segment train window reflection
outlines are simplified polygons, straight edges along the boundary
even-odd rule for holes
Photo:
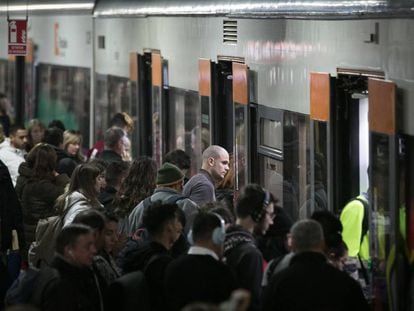
[[[308,207],[310,185],[309,172],[309,119],[304,115],[293,112],[267,108],[259,108],[260,128],[260,144],[258,147],[260,168],[260,172],[258,178],[260,183],[269,189],[279,200],[279,204],[283,207],[293,220],[298,219],[302,206],[305,213]]]
[[[199,101],[198,93],[194,91],[170,87],[168,93],[168,118],[167,122],[168,128],[167,132],[168,138],[168,151],[179,149],[186,151],[190,156],[192,160],[192,164],[189,173],[190,176],[198,172],[201,166],[201,153],[210,143],[209,132],[206,128],[202,126],[201,119],[201,107]]]
[[[118,112],[125,112],[131,115],[133,114],[131,95],[131,84],[128,78],[126,78],[110,75],[96,74],[95,111],[95,139],[98,140],[103,139],[103,135],[105,131],[109,126],[111,118]],[[132,148],[135,149],[135,143],[132,143]]]
[[[42,64],[38,66],[39,85],[37,103],[37,113],[38,119],[45,123],[54,119],[58,119],[62,120],[67,129],[75,129],[80,130],[83,135],[83,147],[88,149],[89,143],[89,135],[90,79],[90,70],[84,68],[60,66]]]
[[[276,121],[262,118],[260,122],[260,144],[269,147],[282,150],[283,146],[283,130],[281,121]]]

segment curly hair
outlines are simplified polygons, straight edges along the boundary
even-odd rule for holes
[[[130,168],[126,177],[123,181],[115,199],[113,205],[116,209],[117,216],[121,218],[128,216],[129,214],[136,205],[144,199],[152,194],[156,186],[157,165],[155,161],[148,157],[139,157],[138,159],[134,160]]]

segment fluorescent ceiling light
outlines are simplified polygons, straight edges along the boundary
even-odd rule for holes
[[[59,10],[86,10],[93,9],[94,5],[94,1],[89,3],[78,3],[56,4],[38,4],[18,5],[0,6],[0,12],[14,12],[19,11],[19,12],[28,10],[29,11],[36,11]]]

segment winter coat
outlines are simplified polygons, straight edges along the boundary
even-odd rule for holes
[[[65,203],[64,210],[67,210],[67,213],[64,218],[64,227],[72,223],[74,219],[80,212],[85,211],[91,208],[93,208],[93,206],[90,200],[86,198],[83,194],[77,191],[75,191],[66,197]]]
[[[369,309],[359,284],[344,272],[337,269],[328,263],[326,258],[323,254],[315,252],[302,252],[292,257],[289,267],[281,271],[272,277],[270,284],[264,295],[264,306],[263,310],[294,311],[311,311],[315,310],[326,311],[364,311]]]
[[[233,226],[227,229],[225,242],[224,245],[224,256],[227,264],[232,267],[236,274],[239,287],[249,290],[251,293],[251,305],[249,310],[259,310],[260,308],[261,286],[263,274],[263,258],[261,253],[257,247],[253,235],[248,231],[239,226]]]
[[[25,244],[22,213],[21,206],[12,183],[12,181],[8,169],[2,161],[0,161],[0,224],[1,222],[0,231],[0,252],[11,248],[12,244],[12,230],[16,230],[18,234],[20,247],[23,247]]]
[[[183,197],[175,202],[184,213],[186,220],[184,231],[187,234],[192,226],[194,218],[199,213],[199,208],[197,204],[188,198]],[[129,236],[142,225],[142,219],[144,212],[144,205],[142,200],[132,211],[126,221],[125,230]],[[151,197],[151,202],[156,202],[158,199],[164,203],[168,201],[173,195],[180,195],[176,190],[169,188],[156,188],[154,193]]]
[[[163,289],[164,287],[164,279],[166,270],[172,259],[169,251],[162,245],[154,241],[151,242],[137,243],[135,248],[131,246],[128,251],[124,252],[124,256],[121,268],[125,274],[134,271],[143,271],[148,285],[150,297],[151,310],[165,310],[165,298]]]
[[[25,161],[19,168],[19,175],[16,188],[20,197],[22,207],[24,228],[26,241],[28,246],[35,238],[35,232],[38,220],[43,219],[57,214],[56,210],[54,207],[56,199],[63,193],[65,187],[69,181],[67,174],[59,175],[50,180],[38,180],[33,175],[33,171],[27,165]]]
[[[114,151],[110,150],[104,150],[103,152],[99,154],[98,158],[103,160],[109,164],[113,162],[123,162],[122,158],[119,154]]]
[[[235,279],[232,269],[225,264],[209,255],[188,254],[180,257],[171,262],[167,269],[165,279],[165,286],[167,299],[169,307],[164,310],[182,310],[183,307],[190,303],[198,302],[202,301],[207,303],[218,304],[230,298],[232,291],[237,288],[235,283]]]
[[[98,285],[97,278],[92,269],[86,267],[82,268],[77,267],[70,264],[60,256],[56,256],[51,265],[58,273],[52,273],[49,268],[42,270],[36,281],[35,289],[30,302],[43,311],[103,311],[102,295]]]

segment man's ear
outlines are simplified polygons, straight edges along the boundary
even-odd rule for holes
[[[72,253],[72,249],[70,245],[67,245],[64,249],[64,255],[69,254],[67,255],[72,256],[73,252]]]
[[[208,160],[208,165],[210,166],[214,166],[215,159],[213,157],[209,157]]]

